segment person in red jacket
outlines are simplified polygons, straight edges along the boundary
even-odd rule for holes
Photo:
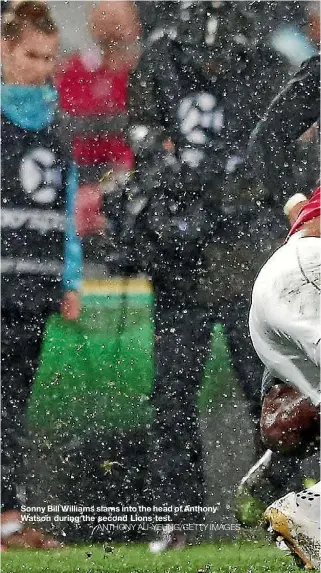
[[[103,222],[99,212],[101,197],[99,182],[106,172],[113,172],[109,182],[110,186],[121,179],[133,166],[133,154],[125,139],[123,132],[127,119],[127,88],[129,73],[135,66],[139,52],[141,28],[133,1],[118,1],[116,2],[99,2],[92,7],[88,19],[88,26],[95,45],[88,50],[75,53],[61,63],[56,75],[56,82],[59,93],[61,107],[64,113],[65,132],[72,143],[73,156],[80,169],[80,181],[82,186],[78,200],[78,229],[81,235],[98,231]]]

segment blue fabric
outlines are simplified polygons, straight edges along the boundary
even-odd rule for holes
[[[1,108],[7,117],[16,125],[24,129],[35,131],[45,128],[52,123],[56,111],[58,99],[58,94],[54,87],[48,84],[43,86],[15,85],[3,83],[1,87]]]
[[[75,217],[75,206],[79,183],[79,176],[78,169],[75,164],[72,164],[68,174],[66,192],[66,210],[67,214],[66,225],[65,248],[64,259],[63,286],[65,290],[79,290],[81,286],[83,262],[82,257],[82,247],[80,239],[76,232]]]

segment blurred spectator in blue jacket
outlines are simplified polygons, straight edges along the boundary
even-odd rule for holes
[[[2,52],[1,127],[2,131],[1,210],[2,241],[1,245],[2,291],[1,307],[2,317],[1,373],[2,377],[2,510],[1,523],[2,543],[6,546],[14,544],[46,548],[56,546],[55,542],[36,530],[26,530],[21,522],[20,503],[17,493],[19,477],[23,480],[23,459],[28,451],[25,428],[24,415],[39,359],[47,318],[60,309],[66,320],[76,320],[80,311],[79,291],[81,278],[81,246],[76,234],[74,219],[74,202],[78,187],[78,175],[75,167],[60,141],[56,119],[57,95],[51,81],[59,46],[59,34],[46,3],[40,2],[20,2],[12,5],[2,18]]]

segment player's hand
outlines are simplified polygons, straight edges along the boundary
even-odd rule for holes
[[[79,189],[76,206],[76,229],[81,238],[87,235],[104,234],[107,226],[105,216],[101,213],[102,201],[102,190],[100,185],[94,184],[82,185]]]
[[[64,319],[69,321],[73,320],[77,320],[79,317],[81,308],[80,297],[79,293],[76,291],[66,291],[63,298],[61,306],[61,313]]]

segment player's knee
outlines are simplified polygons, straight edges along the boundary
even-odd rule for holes
[[[310,401],[306,399],[296,390],[284,384],[278,384],[271,389],[269,393],[265,396],[262,407],[261,420],[261,431],[262,439],[267,446],[274,451],[291,454],[299,451],[302,447],[307,448],[309,444],[315,442],[319,436],[319,414],[318,410]]]

